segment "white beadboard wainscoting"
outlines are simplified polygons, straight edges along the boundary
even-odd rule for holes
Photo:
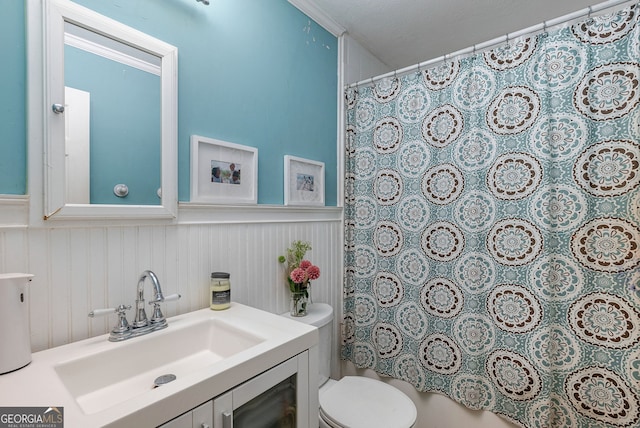
[[[141,272],[148,268],[157,274],[165,294],[181,293],[180,301],[163,304],[165,315],[170,316],[208,307],[209,274],[217,270],[231,273],[231,300],[275,313],[288,311],[289,297],[282,266],[277,259],[294,240],[310,241],[313,248],[307,257],[321,269],[321,277],[312,283],[313,301],[330,303],[340,313],[342,290],[342,209],[333,207],[311,208],[267,207],[254,206],[230,208],[181,204],[179,218],[175,223],[163,225],[96,225],[85,222],[65,222],[42,226],[28,226],[19,219],[27,219],[28,198],[7,201],[0,198],[0,273],[23,272],[34,274],[29,293],[32,351],[37,351],[106,333],[112,328],[116,321],[115,315],[93,319],[87,316],[92,309],[134,304],[137,282]],[[145,284],[146,300],[152,297],[151,284]],[[133,319],[133,308],[127,318]],[[23,205],[23,212],[14,207]],[[338,322],[334,324],[337,335]]]

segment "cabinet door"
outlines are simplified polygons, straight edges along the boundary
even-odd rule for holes
[[[213,401],[215,411],[214,416],[214,428],[232,428],[233,400],[233,395],[232,391],[229,391],[217,397]]]
[[[304,352],[239,385],[230,391],[214,399],[214,428],[237,428],[244,427],[261,428],[275,426],[309,427],[310,416],[309,403],[309,371],[308,352]],[[317,424],[317,410],[315,414]]]
[[[159,428],[213,428],[213,401],[211,400],[199,406],[158,427]]]
[[[192,428],[213,428],[213,401],[211,400],[192,410]]]
[[[190,411],[160,426],[159,428],[192,428],[193,424],[192,419],[193,421],[192,412]]]

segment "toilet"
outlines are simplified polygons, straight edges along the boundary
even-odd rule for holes
[[[287,313],[282,316],[317,327],[319,332],[319,428],[410,428],[414,426],[417,416],[417,410],[412,400],[395,387],[374,379],[361,376],[346,376],[338,381],[329,379],[331,354],[333,309],[330,305],[322,303],[315,303],[308,306],[307,315],[303,317],[292,317]]]

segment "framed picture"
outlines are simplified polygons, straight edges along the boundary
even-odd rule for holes
[[[324,206],[325,200],[325,190],[324,185],[325,167],[324,163],[287,155],[284,158],[284,205],[309,205]]]
[[[258,149],[196,135],[191,136],[191,202],[215,203],[224,204],[257,204],[257,163]]]

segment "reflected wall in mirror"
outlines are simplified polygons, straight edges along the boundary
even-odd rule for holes
[[[65,22],[65,47],[64,51],[66,179],[67,185],[66,203],[77,204],[125,204],[158,205],[157,189],[161,186],[160,83],[160,58],[116,41],[71,23]],[[118,183],[125,183],[130,190],[126,198],[115,196],[113,189]]]
[[[175,218],[177,211],[177,48],[157,39],[67,0],[42,0],[41,10],[34,12],[32,6],[27,18],[32,19],[39,13],[44,37],[42,71],[45,82],[43,101],[44,160],[44,219],[115,218]],[[130,191],[126,197],[119,197],[114,194],[114,187],[124,183]]]

